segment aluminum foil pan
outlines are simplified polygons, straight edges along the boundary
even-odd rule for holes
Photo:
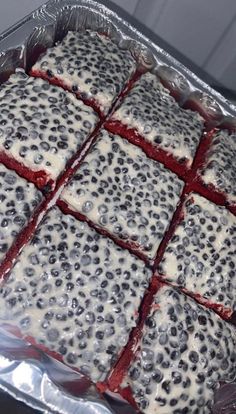
[[[227,125],[232,128],[236,128],[236,107],[201,80],[193,73],[138,30],[129,21],[128,15],[126,21],[111,10],[114,6],[104,0],[103,4],[90,0],[52,0],[0,35],[0,83],[4,82],[19,66],[28,70],[37,59],[40,54],[57,41],[62,39],[69,30],[93,29],[106,33],[123,48],[128,48],[136,59],[140,70],[150,69],[158,75],[179,101],[181,105],[190,106],[199,110],[212,125],[216,126]],[[25,403],[45,413],[62,414],[133,414],[135,410],[126,403],[110,394],[103,397],[99,394],[94,386],[89,380],[30,345],[0,329],[0,388]],[[236,384],[227,384],[217,390],[212,414],[231,414],[236,413]]]
[[[122,47],[129,48],[141,66],[147,67],[157,73],[167,86],[177,95],[181,102],[190,102],[218,125],[228,123],[234,128],[236,124],[236,107],[204,82],[182,64],[172,57],[150,39],[145,36],[128,21],[121,18],[112,10],[113,6],[109,1],[103,0],[102,4],[91,0],[51,0],[11,28],[0,35],[0,83],[7,79],[12,72],[18,67],[29,68],[36,60],[40,53],[64,37],[69,30],[92,29],[106,33]]]
[[[22,340],[17,338],[0,328],[0,389],[7,392],[18,399],[36,409],[49,414],[116,414],[111,407],[98,393],[94,385],[88,379],[47,355],[40,350]]]

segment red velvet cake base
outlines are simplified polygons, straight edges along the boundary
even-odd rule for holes
[[[53,188],[54,184],[54,181],[50,178],[46,172],[42,170],[36,171],[31,170],[13,158],[7,155],[4,151],[0,151],[0,162],[6,166],[8,168],[16,171],[18,175],[19,175],[24,178],[33,183],[40,189],[44,189],[45,185],[46,186],[50,188]]]
[[[186,179],[188,172],[188,168],[186,163],[181,163],[176,160],[172,155],[161,149],[153,146],[153,145],[145,140],[135,129],[129,128],[121,123],[120,121],[108,121],[104,125],[107,130],[113,133],[121,136],[126,139],[133,144],[138,146],[142,148],[145,153],[150,157],[162,163],[173,172],[177,174],[181,178]]]
[[[29,71],[29,75],[34,77],[39,78],[46,80],[51,84],[55,85],[64,89],[72,93],[73,93],[87,105],[93,108],[98,114],[103,121],[107,116],[103,112],[99,104],[96,100],[97,99],[89,98],[89,99],[84,97],[81,93],[74,91],[64,82],[60,79],[55,76],[51,76],[46,72],[38,70],[32,69]],[[115,100],[111,107],[111,109],[114,107],[118,99],[122,99],[128,92],[136,81],[141,75],[141,74],[138,70],[127,83],[124,88],[121,92],[120,94]]]
[[[144,253],[141,250],[139,245],[133,242],[129,242],[123,241],[120,239],[118,239],[106,230],[97,225],[90,220],[84,215],[80,213],[75,211],[69,207],[67,203],[61,200],[58,200],[57,203],[58,207],[66,214],[69,214],[81,221],[85,221],[89,226],[93,228],[99,233],[111,239],[117,244],[124,249],[126,249],[130,251],[130,252],[134,254],[148,264],[148,259]]]
[[[63,88],[63,89],[73,93],[87,105],[92,107],[98,114],[103,119],[105,115],[102,112],[99,106],[99,105],[95,99],[86,99],[78,92],[76,92],[72,91],[68,85],[60,79],[54,76],[52,77],[47,74],[47,72],[36,70],[31,69],[29,72],[29,75],[34,77],[43,79],[48,81],[49,83],[57,86]]]

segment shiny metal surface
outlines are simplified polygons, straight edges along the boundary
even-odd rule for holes
[[[89,28],[106,33],[123,47],[129,48],[136,57],[141,66],[151,68],[165,80],[168,79],[170,86],[181,94],[183,102],[189,97],[199,104],[210,116],[214,116],[218,124],[226,119],[235,125],[236,107],[231,103],[201,80],[193,73],[161,48],[137,30],[133,25],[121,18],[114,12],[106,6],[106,0],[102,4],[92,0],[50,0],[49,2],[11,28],[0,35],[0,82],[5,80],[19,65],[27,69],[37,58],[41,52],[62,38],[68,31]]]
[[[0,389],[7,392],[14,397],[36,409],[41,410],[45,413],[62,414],[113,414],[115,413],[106,401],[98,393],[95,387],[88,379],[47,355],[33,346],[28,344],[24,341],[16,338],[4,330],[0,329]]]

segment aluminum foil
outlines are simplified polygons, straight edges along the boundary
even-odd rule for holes
[[[216,124],[228,123],[235,127],[236,123],[236,107],[179,62],[167,53],[150,39],[145,36],[129,22],[121,18],[106,5],[113,6],[109,1],[103,0],[102,4],[91,0],[52,0],[0,35],[0,83],[8,78],[11,73],[18,67],[29,68],[36,60],[40,53],[64,37],[68,30],[78,30],[88,28],[101,31],[107,34],[123,47],[130,49],[141,66],[147,67],[157,73],[176,93],[180,98],[181,102],[188,101],[192,102],[205,112],[208,117],[214,120]]]
[[[151,40],[145,36],[129,22],[129,17],[125,20],[112,11],[113,6],[104,0],[103,4],[90,0],[51,0],[43,6],[0,35],[0,83],[4,82],[19,66],[28,70],[37,59],[40,54],[57,41],[62,39],[69,30],[93,29],[106,33],[123,48],[128,48],[136,59],[140,70],[148,69],[158,74],[166,86],[170,88],[181,104],[191,105],[199,109],[213,125],[228,125],[234,129],[236,125],[236,107],[229,102]],[[20,400],[33,407],[46,413],[81,414],[133,414],[134,410],[125,402],[116,398],[112,394],[102,397],[90,381],[22,340],[0,329],[0,388]],[[215,395],[215,404],[213,408],[213,414],[231,414],[236,413],[236,384],[222,385]]]
[[[98,393],[94,385],[88,379],[47,355],[40,350],[29,344],[21,339],[18,339],[5,330],[0,329],[0,388],[19,400],[44,413],[53,414],[115,414],[116,412],[111,407]]]

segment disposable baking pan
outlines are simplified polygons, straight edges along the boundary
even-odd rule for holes
[[[148,69],[158,74],[164,83],[182,104],[187,104],[198,109],[212,125],[217,126],[226,124],[234,128],[236,124],[236,107],[208,85],[149,38],[144,35],[126,18],[120,17],[112,9],[111,3],[107,2],[100,3],[92,0],[51,0],[0,35],[0,83],[4,82],[19,67],[24,68],[27,72],[41,53],[63,38],[69,30],[77,31],[87,29],[92,29],[106,34],[122,47],[130,50],[137,60],[140,70]],[[116,413],[125,414],[131,414],[135,411],[127,404],[117,401],[111,396],[107,396],[105,400],[88,380],[29,345],[25,342],[15,338],[8,333],[0,331],[0,388],[34,408],[47,413],[112,414]],[[216,398],[216,403],[213,410],[214,414],[235,412],[236,400],[236,385],[232,384],[217,391]]]

